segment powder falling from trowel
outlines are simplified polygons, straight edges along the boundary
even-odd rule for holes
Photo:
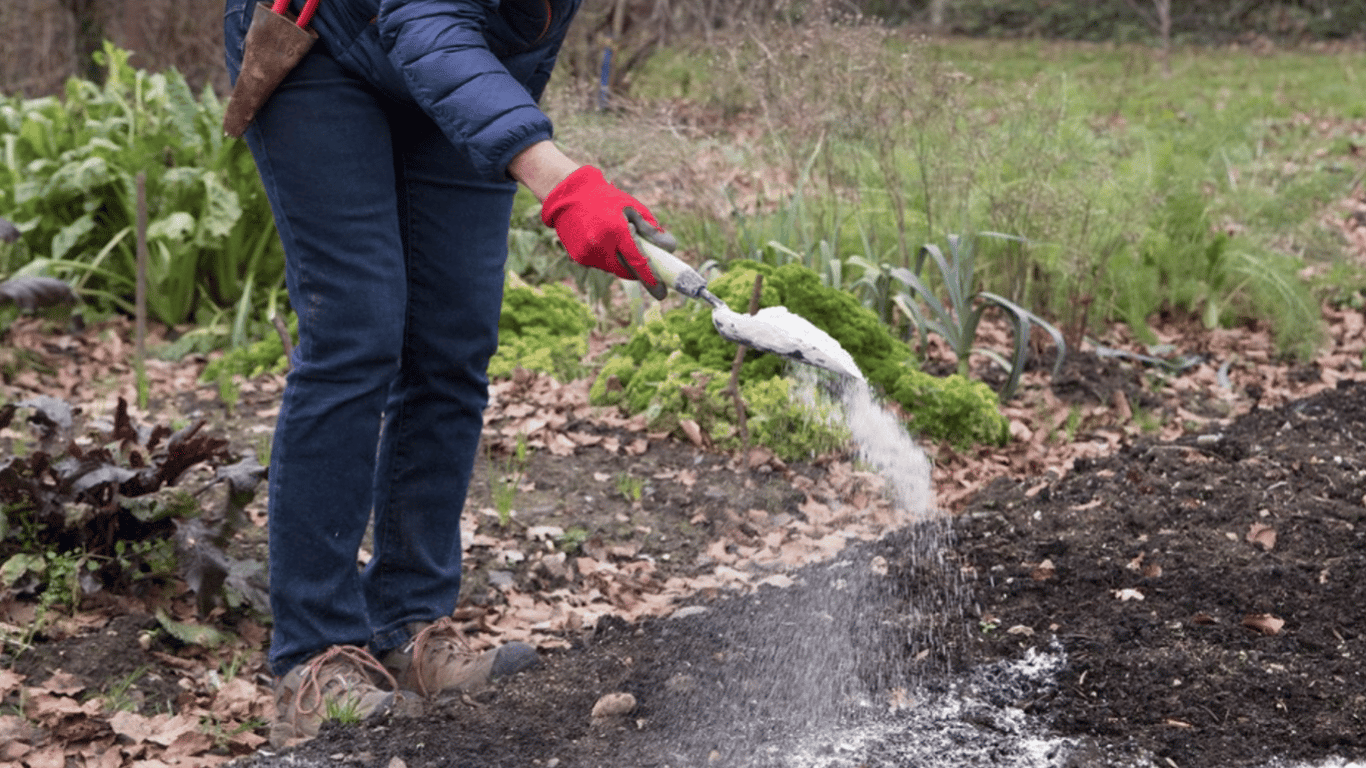
[[[835,381],[808,368],[797,372],[792,397],[815,413],[822,413],[848,430],[860,461],[884,480],[894,516],[893,528],[901,530],[899,547],[904,569],[920,575],[914,594],[899,594],[909,624],[905,639],[921,653],[927,654],[924,660],[905,666],[906,659],[892,660],[876,676],[886,680],[908,680],[916,676],[912,668],[928,669],[945,660],[946,634],[959,625],[966,595],[961,573],[949,556],[953,537],[951,517],[936,506],[931,463],[898,414],[887,408],[864,379]],[[866,601],[852,610],[877,610],[880,602],[893,597],[868,583]]]
[[[743,701],[742,716],[732,718],[724,732],[699,732],[683,726],[660,747],[674,765],[721,763],[739,768],[798,765],[782,758],[795,742],[808,739],[829,744],[846,741],[845,725],[869,713],[885,712],[898,695],[920,698],[916,683],[947,668],[950,654],[945,638],[963,625],[961,572],[946,552],[951,540],[950,518],[935,508],[930,462],[895,413],[884,407],[862,377],[836,377],[798,365],[791,372],[794,398],[809,405],[812,414],[848,429],[862,469],[870,469],[885,480],[884,489],[896,514],[881,544],[859,543],[841,527],[840,517],[878,514],[872,506],[861,506],[810,488],[807,503],[827,511],[828,519],[795,519],[793,526],[845,541],[846,547],[826,561],[809,563],[791,574],[802,587],[760,593],[744,619],[727,628],[728,659],[735,661],[717,685],[677,691],[677,700],[656,703],[659,722],[675,718],[687,723],[693,712],[726,702]],[[778,333],[785,338],[811,338],[786,325]],[[826,352],[820,344],[802,353]]]
[[[841,393],[845,420],[861,458],[875,469],[889,484],[893,502],[900,515],[899,522],[906,525],[924,521],[936,513],[933,490],[931,486],[931,465],[924,452],[895,416],[879,403],[868,384],[861,382],[848,382]]]

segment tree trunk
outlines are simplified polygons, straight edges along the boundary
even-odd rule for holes
[[[612,13],[611,26],[611,35],[614,40],[620,39],[624,30],[628,8],[628,4],[629,0],[616,0],[615,6]]]
[[[1161,64],[1164,77],[1171,78],[1171,28],[1172,24],[1171,11],[1171,0],[1154,0],[1158,16],[1159,34],[1161,50]]]
[[[73,51],[77,76],[100,83],[103,70],[93,59],[93,54],[102,49],[105,33],[98,5],[97,0],[65,0],[65,4],[73,19],[74,30]]]
[[[1158,58],[1164,78],[1171,76],[1171,37],[1172,25],[1171,0],[1153,0],[1152,5],[1156,15],[1151,15],[1143,3],[1139,0],[1125,0],[1126,4],[1131,8],[1152,28],[1157,32],[1159,44]]]
[[[936,31],[942,31],[946,25],[949,0],[931,0],[930,9],[930,26]]]

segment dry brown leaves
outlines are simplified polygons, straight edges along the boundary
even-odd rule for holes
[[[1159,429],[1153,436],[1170,441],[1188,432],[1214,428],[1221,422],[1249,412],[1254,407],[1274,407],[1330,389],[1343,380],[1363,380],[1362,355],[1366,348],[1366,319],[1359,310],[1326,306],[1323,311],[1329,341],[1313,360],[1315,375],[1308,379],[1278,357],[1270,332],[1264,329],[1205,329],[1197,324],[1155,328],[1160,343],[1189,354],[1203,355],[1204,361],[1177,376],[1165,377],[1160,388],[1148,392],[1162,402]],[[940,507],[954,511],[979,488],[997,477],[1038,478],[1035,493],[1065,475],[1077,459],[1106,456],[1127,440],[1144,434],[1121,390],[1108,403],[1077,406],[1080,423],[1069,440],[1064,426],[1072,419],[1074,406],[1059,399],[1052,391],[1047,371],[1025,373],[1018,396],[1002,408],[1011,421],[1012,442],[1003,448],[980,448],[969,454],[932,446],[935,486]],[[986,346],[1008,351],[1011,342],[1007,326],[987,320],[981,333]],[[1108,347],[1143,352],[1144,346],[1118,328],[1101,341]],[[952,355],[941,346],[931,345],[927,351],[952,362]],[[1226,378],[1221,381],[1220,368],[1227,362]]]
[[[119,396],[134,404],[139,401],[133,363],[132,323],[126,318],[116,317],[80,331],[60,331],[51,322],[31,317],[21,317],[8,327],[0,359],[6,369],[13,365],[16,372],[5,380],[5,394],[28,393],[52,395],[86,407],[88,412],[112,413]],[[145,365],[152,395],[171,396],[201,388],[197,381],[202,361],[176,362],[148,359]],[[147,346],[165,341],[166,328],[152,325],[148,331]],[[132,406],[129,413],[136,421],[147,421],[152,417]]]
[[[500,585],[504,605],[462,608],[457,614],[480,646],[518,640],[543,647],[566,647],[574,633],[593,626],[602,616],[615,615],[630,621],[671,614],[683,599],[698,595],[742,594],[765,585],[783,587],[792,583],[786,573],[803,565],[832,557],[853,540],[874,540],[900,525],[898,512],[883,498],[881,477],[857,470],[848,462],[831,462],[822,476],[815,479],[786,470],[769,453],[770,471],[785,472],[787,480],[806,496],[796,513],[773,514],[761,509],[728,509],[719,528],[725,532],[710,542],[697,563],[701,571],[693,576],[666,575],[652,555],[633,543],[609,544],[594,537],[583,543],[580,554],[571,557],[556,549],[555,541],[564,531],[548,526],[529,526],[521,538],[507,537],[492,510],[465,515],[463,537],[468,555],[478,548],[494,562],[517,563],[530,570],[547,589],[527,593],[510,583]],[[692,488],[698,481],[695,471],[671,470],[656,474],[654,480]],[[601,444],[587,450],[606,449]]]
[[[223,681],[212,658],[171,658],[182,673],[177,681],[183,692],[176,704],[176,713],[138,714],[101,689],[59,670],[44,680],[30,680],[10,670],[0,670],[0,698],[17,697],[20,714],[0,716],[0,763],[38,768],[57,765],[63,768],[136,766],[150,768],[165,766],[213,766],[254,751],[266,741],[252,729],[273,717],[269,692],[244,675]],[[243,639],[256,647],[233,650],[258,655],[262,633],[246,633]]]
[[[490,387],[490,401],[486,412],[483,439],[487,447],[505,453],[513,453],[519,440],[524,440],[529,448],[547,451],[558,456],[572,456],[580,448],[597,447],[612,453],[643,454],[650,444],[645,432],[645,417],[623,417],[613,409],[596,408],[588,404],[589,379],[563,384],[549,377],[518,369],[510,379],[493,382]],[[624,430],[639,434],[635,437],[624,441],[613,435],[602,435],[597,430]],[[576,427],[591,424],[596,431]]]

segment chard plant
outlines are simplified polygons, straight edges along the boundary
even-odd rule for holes
[[[900,267],[886,268],[886,274],[903,287],[891,298],[893,303],[925,338],[932,332],[944,338],[957,356],[959,373],[967,376],[970,355],[975,352],[986,356],[1008,372],[1008,378],[1000,393],[1003,400],[1011,398],[1017,389],[1028,358],[1031,332],[1036,323],[1051,336],[1058,350],[1052,372],[1056,377],[1067,353],[1063,334],[1051,323],[1003,296],[976,288],[973,236],[948,235],[948,256],[934,243],[923,245],[916,258],[914,270]],[[1014,332],[1014,351],[1009,361],[993,350],[976,347],[975,342],[980,322],[987,309],[997,308],[1005,312],[1011,320]],[[927,261],[935,265],[941,277],[945,298],[941,299],[920,275]],[[1014,236],[985,231],[977,235],[1018,241]]]
[[[201,616],[206,616],[221,601],[234,608],[246,604],[265,611],[266,597],[254,581],[261,565],[232,558],[226,551],[232,537],[246,522],[246,509],[265,470],[252,459],[226,465],[227,440],[203,434],[204,421],[175,430],[166,425],[138,426],[129,415],[127,402],[120,398],[111,428],[85,426],[70,403],[46,395],[0,407],[0,427],[18,430],[23,421],[32,427],[34,438],[4,437],[0,445],[0,564],[0,599],[34,599],[44,610],[59,606],[78,608],[83,596],[102,589],[131,590],[178,575],[195,595]],[[226,487],[222,506],[202,509],[196,495],[170,490],[192,466],[206,462],[217,465],[211,484]]]
[[[9,260],[24,275],[46,274],[70,280],[74,289],[101,309],[131,312],[136,276],[137,175],[146,176],[148,268],[148,307],[151,318],[177,325],[208,313],[234,317],[237,330],[283,283],[284,261],[266,198],[245,143],[224,138],[221,128],[222,104],[210,87],[196,98],[179,71],[150,73],[131,67],[128,52],[107,43],[98,58],[107,70],[103,84],[74,78],[68,81],[63,98],[0,98],[0,205],[23,238]]]

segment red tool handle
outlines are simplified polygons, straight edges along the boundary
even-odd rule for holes
[[[320,0],[307,0],[304,7],[300,13],[296,23],[298,27],[305,28],[312,19]],[[275,0],[271,10],[276,14],[283,15],[287,9],[290,0]]]

